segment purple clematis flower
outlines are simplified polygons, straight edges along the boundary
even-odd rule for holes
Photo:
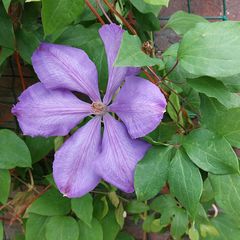
[[[84,118],[90,115],[95,115],[86,125],[78,129],[63,145],[55,154],[53,166],[53,173],[54,179],[60,191],[67,197],[79,197],[94,189],[102,178],[125,192],[134,192],[134,170],[138,161],[144,156],[150,145],[136,138],[144,136],[156,128],[162,119],[166,106],[166,100],[157,86],[142,78],[133,75],[136,69],[127,67],[113,67],[117,55],[123,34],[123,30],[116,24],[104,25],[99,31],[100,36],[104,44],[107,56],[109,77],[106,93],[102,102],[98,88],[98,77],[96,68],[85,52],[79,49],[62,45],[42,43],[32,56],[32,64],[41,82],[29,87],[19,98],[19,103],[12,108],[12,113],[16,115],[23,133],[32,136],[64,136]],[[77,98],[71,91],[77,91],[85,94],[90,97],[92,104],[86,103]],[[125,79],[125,83],[111,104],[113,96]],[[108,113],[115,112],[123,122],[118,121]],[[101,124],[102,118],[104,125],[103,137],[101,133]]]

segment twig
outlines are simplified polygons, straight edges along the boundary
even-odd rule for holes
[[[110,23],[112,23],[111,19],[109,17],[103,7],[101,3],[101,0],[96,0],[97,3],[104,15]]]
[[[124,24],[131,32],[132,34],[137,35],[137,34],[136,30],[132,27],[124,17],[113,7],[111,3],[108,2],[108,0],[103,0],[106,5],[107,5],[111,12],[121,19],[121,20]]]
[[[105,23],[101,17],[92,5],[89,1],[90,0],[85,0],[86,5],[87,5],[92,12],[97,18],[102,25],[106,24]]]
[[[20,77],[22,88],[22,90],[25,90],[26,89],[26,85],[23,75],[22,67],[21,66],[18,52],[16,51],[15,50],[14,57],[15,55],[15,60],[17,65],[18,71]]]
[[[143,230],[143,240],[147,240],[147,232]],[[144,220],[146,220],[147,216],[147,211],[144,211],[144,215],[143,213],[144,216]],[[147,205],[147,201],[145,201],[146,206]]]
[[[17,176],[15,174],[11,173],[11,177],[12,176],[18,180],[20,182],[25,185],[28,189],[28,191],[34,190],[33,191],[38,194],[39,194],[39,190],[38,192],[34,187],[33,189],[32,184],[27,183]]]
[[[98,194],[107,195],[109,194],[109,192],[105,192],[94,190],[93,190],[90,192]],[[129,200],[122,197],[118,195],[117,195],[119,199],[120,199],[125,202],[129,202]]]
[[[170,70],[162,77],[161,81],[165,80],[168,75],[175,69],[179,62],[177,58],[176,62]]]

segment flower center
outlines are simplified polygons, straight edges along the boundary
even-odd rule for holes
[[[104,115],[107,111],[107,106],[101,102],[93,102],[92,105],[92,109],[94,114],[97,115]]]

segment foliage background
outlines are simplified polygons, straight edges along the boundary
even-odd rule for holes
[[[226,204],[222,211],[231,211],[229,215],[220,215],[216,218],[211,218],[214,214],[214,210],[211,205],[215,201],[213,191],[208,181],[205,181],[204,190],[201,201],[205,209],[199,215],[199,217],[194,220],[187,216],[187,212],[170,198],[166,194],[167,202],[163,197],[156,198],[155,203],[151,201],[146,206],[146,201],[138,202],[131,196],[125,196],[109,186],[103,186],[103,190],[104,194],[99,194],[87,195],[86,198],[76,201],[69,201],[61,197],[54,188],[45,192],[50,187],[45,188],[42,186],[48,186],[49,182],[53,184],[51,176],[46,177],[42,177],[51,172],[51,165],[48,161],[52,159],[52,153],[46,155],[53,147],[57,148],[62,142],[61,138],[47,140],[24,138],[25,141],[31,153],[32,162],[36,162],[32,171],[27,169],[17,168],[10,171],[12,179],[12,187],[13,193],[11,196],[13,210],[8,207],[3,209],[2,213],[8,220],[4,221],[6,227],[11,220],[15,223],[20,221],[26,232],[25,238],[28,239],[36,239],[36,233],[40,240],[47,234],[47,239],[56,239],[51,229],[56,229],[56,226],[61,227],[64,232],[77,232],[76,227],[69,218],[63,217],[64,215],[73,216],[79,220],[80,224],[81,239],[91,239],[90,232],[93,234],[92,239],[97,239],[96,236],[100,239],[114,239],[117,234],[119,239],[133,239],[125,233],[118,233],[123,223],[123,208],[127,211],[129,216],[125,227],[131,223],[136,222],[140,227],[144,218],[143,228],[145,232],[171,231],[173,237],[178,239],[185,232],[189,234],[192,239],[197,239],[197,232],[201,233],[200,237],[207,236],[202,239],[221,239],[231,237],[230,239],[237,239],[239,230],[234,223],[234,213],[230,208],[233,203],[237,216],[239,207],[237,198],[232,190],[239,191],[238,181],[237,177],[232,179],[223,179],[226,185],[223,193],[224,197],[217,200]],[[37,32],[39,21],[36,22],[36,16],[39,16],[39,8],[36,6],[36,12],[31,8],[39,3],[29,3],[25,5],[33,4],[28,12],[26,6],[24,13],[26,12],[25,23],[23,15],[21,18],[24,28],[16,32],[18,43],[18,50],[23,60],[19,60],[23,66],[25,78],[29,85],[34,81],[32,71],[28,64],[31,53],[37,46],[42,33]],[[212,110],[209,106],[221,106],[215,99],[202,96],[202,102],[211,109],[204,109],[207,118],[209,111],[212,115]],[[101,43],[97,40],[88,46],[85,50],[93,53],[93,57],[97,57],[100,48],[95,49],[96,45]],[[31,214],[25,213],[26,207],[35,200],[38,199],[38,192],[42,193],[45,199],[28,210]],[[15,68],[16,53],[8,63],[7,68],[14,69],[16,75],[19,75]],[[166,214],[167,219],[166,228],[159,219],[163,216],[164,208],[169,210]],[[3,177],[1,190],[8,185],[9,177]],[[169,78],[181,80],[177,71],[175,71]],[[7,83],[10,88],[12,83],[9,79],[13,80],[15,76],[10,76],[1,79],[8,79]],[[39,233],[39,226],[45,223],[48,223],[45,230]],[[179,99],[173,93],[172,97],[177,107]],[[60,43],[75,44],[63,41],[67,38],[61,37],[60,36]],[[156,132],[150,137],[150,141],[156,141]],[[171,54],[165,57],[170,61],[169,68],[172,66]],[[4,114],[1,119],[6,125],[6,119],[10,118]],[[142,36],[142,41],[152,37],[150,33],[148,37]],[[149,169],[150,174],[155,165],[154,162]],[[68,37],[71,32],[71,26],[65,36]],[[233,112],[232,119],[236,118],[238,113]],[[210,219],[204,214],[209,210]],[[50,37],[50,41],[58,37],[54,35]],[[94,230],[87,227],[92,224],[94,226]],[[47,31],[54,31],[46,25]],[[168,188],[163,190],[163,194],[169,191]],[[206,133],[201,142],[206,141]],[[140,239],[144,238],[146,234],[142,233]],[[8,44],[11,37],[5,38]],[[1,131],[2,136],[9,133]],[[34,189],[31,177],[32,175],[34,179]],[[94,219],[99,220],[90,220],[93,212]],[[77,38],[74,43],[82,42]],[[173,123],[176,116],[172,113]],[[190,203],[189,212],[194,204]],[[15,239],[24,239],[21,235]],[[207,178],[202,171],[203,179]],[[9,75],[5,67],[5,75]],[[193,97],[188,90],[187,95]],[[17,8],[17,3],[11,5]],[[175,86],[170,86],[175,89],[180,90]],[[162,147],[156,147],[158,152]],[[148,166],[143,166],[145,172]],[[226,195],[232,196],[227,200]],[[151,32],[148,25],[147,32]],[[171,219],[167,221],[169,213]],[[6,175],[6,170],[1,176]],[[6,198],[1,200],[6,203]],[[18,85],[20,81],[13,83]],[[79,27],[78,31],[84,30]],[[70,204],[72,209],[70,215]],[[212,92],[211,85],[209,92]],[[171,116],[171,109],[168,110]],[[10,124],[10,128],[15,126]],[[217,149],[221,149],[221,144]],[[53,205],[49,204],[51,202],[55,203]],[[50,217],[52,220],[48,224]],[[73,235],[71,239],[76,239]],[[167,37],[163,34],[162,38]],[[0,65],[3,69],[4,64]],[[163,74],[160,70],[159,75]],[[167,206],[163,205],[166,201]],[[19,92],[14,93],[17,96]],[[171,222],[171,228],[168,227]],[[75,47],[83,47],[79,45]],[[175,139],[172,141],[180,141]],[[165,153],[161,153],[161,157]],[[188,174],[189,170],[185,172]]]

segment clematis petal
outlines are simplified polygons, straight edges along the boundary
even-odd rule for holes
[[[21,128],[24,134],[32,136],[56,136],[67,135],[70,130],[74,127],[85,117],[91,114],[91,105],[83,102],[76,97],[70,92],[65,90],[52,90],[46,89],[42,83],[38,83],[33,85],[23,92],[19,98],[19,102],[13,107],[12,112],[15,116],[16,115]]]
[[[135,140],[130,137],[124,125],[120,121],[115,120],[111,115],[107,114],[103,116],[105,129],[104,127],[102,146],[102,151],[99,159],[97,163],[97,170],[103,179],[117,187],[125,192],[134,192],[134,172],[137,162],[141,160],[146,152],[150,146],[149,144],[141,140]]]
[[[104,44],[106,53],[107,54],[108,68],[108,75],[109,73],[107,89],[103,101],[105,104],[109,104],[113,95],[116,91],[123,81],[127,72],[127,68],[125,67],[115,67],[113,66],[119,50],[124,30],[122,28],[115,24],[109,24],[101,27],[99,31],[100,36]]]
[[[100,180],[99,174],[96,174],[95,168],[95,164],[99,155],[100,151],[101,135],[101,117],[96,117],[91,120],[84,126],[80,128],[77,132],[66,141],[63,145],[55,154],[55,159],[53,165],[53,176],[57,186],[62,193],[66,196],[72,198],[76,197],[80,197],[84,195],[96,187]]]
[[[119,116],[126,126],[131,137],[136,138],[144,136],[155,129],[158,125],[163,117],[165,111],[166,105],[166,101],[164,96],[161,92],[157,86],[146,80],[142,78],[133,76],[129,76],[120,91],[115,100],[111,106],[109,106],[109,111],[113,111]]]
[[[73,91],[77,91],[86,94],[94,101],[99,101],[100,97],[98,87],[98,76],[96,68],[94,64],[83,50],[67,46],[55,44],[42,43],[38,48],[33,54],[32,58],[32,62],[34,69],[38,76],[40,80],[47,88],[54,89],[60,89],[58,88],[67,89]]]

